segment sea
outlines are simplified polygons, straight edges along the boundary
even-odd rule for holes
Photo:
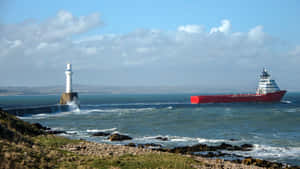
[[[28,113],[18,117],[31,123],[40,123],[55,130],[63,130],[67,132],[61,135],[74,139],[83,139],[95,142],[114,144],[127,144],[131,142],[140,144],[149,143],[157,143],[169,148],[180,146],[189,146],[201,143],[209,145],[218,145],[224,142],[232,145],[253,144],[254,148],[250,151],[242,151],[226,152],[245,157],[250,156],[256,158],[279,162],[287,164],[300,166],[300,93],[287,93],[281,102],[273,103],[223,103],[201,104],[190,104],[190,94],[100,94],[96,95],[82,94],[79,95],[80,103],[80,108],[74,104],[69,105],[70,109],[66,111],[54,109],[50,112]],[[3,109],[24,108],[29,108],[39,109],[44,106],[58,106],[60,95],[46,95],[42,96],[0,96],[0,105]],[[96,137],[91,135],[99,131],[124,134],[131,136],[133,140],[118,142],[111,142],[105,137]],[[168,137],[168,141],[162,141],[154,138],[159,137]]]

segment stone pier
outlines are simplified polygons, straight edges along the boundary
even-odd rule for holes
[[[73,102],[77,104],[78,106],[79,102],[78,95],[76,92],[72,92],[70,93],[63,93],[61,96],[60,100],[60,104],[64,105],[70,102]]]

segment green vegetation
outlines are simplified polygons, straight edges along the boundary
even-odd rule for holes
[[[195,161],[191,158],[185,157],[177,154],[157,153],[150,153],[142,155],[127,155],[102,158],[90,155],[81,155],[61,149],[62,146],[68,144],[77,144],[81,142],[81,140],[73,140],[58,136],[46,134],[44,131],[39,129],[35,126],[21,120],[14,116],[0,110],[0,168],[76,168],[122,168],[126,169],[139,168],[158,168],[171,169],[176,168],[180,169],[189,168],[193,165],[201,165],[199,162]]]
[[[60,147],[67,144],[76,144],[82,141],[80,140],[72,140],[64,137],[52,135],[39,135],[41,136],[34,137],[35,142],[40,145],[46,147],[50,148],[55,148]]]
[[[126,155],[119,157],[103,159],[93,160],[93,161],[89,163],[93,165],[91,167],[108,169],[113,167],[114,168],[130,169],[137,168],[147,168],[151,169],[154,168],[175,169],[179,169],[192,168],[192,164],[197,166],[201,165],[201,163],[192,159],[192,158],[185,157],[177,154],[166,154],[162,153],[164,154],[147,154],[138,156],[130,155]]]

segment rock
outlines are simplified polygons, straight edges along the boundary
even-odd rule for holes
[[[251,157],[247,157],[245,158],[240,162],[247,165],[255,165],[260,167],[269,168],[283,168],[283,164],[275,162],[265,161],[267,160],[256,159]]]
[[[97,133],[93,133],[92,136],[106,136],[110,135],[110,133],[104,132],[95,132]]]
[[[249,150],[254,147],[253,146],[252,144],[243,144],[242,146],[241,144],[241,148],[245,151]]]
[[[136,147],[136,144],[134,143],[128,143],[126,146],[132,147]]]
[[[138,144],[138,148],[150,148],[148,147],[155,148],[161,148],[162,146],[163,145],[152,143],[148,143],[144,144]]]
[[[236,151],[250,151],[252,146],[254,145],[249,144],[245,144],[241,146],[235,146],[225,143],[221,143],[220,145],[216,146],[209,146],[205,144],[198,144],[191,146],[176,147],[171,149],[163,149],[163,151],[166,151],[172,153],[188,154],[192,154],[196,152],[211,151],[223,150]],[[157,149],[160,151],[162,151],[162,149]]]
[[[163,141],[168,141],[168,138],[166,137],[156,137],[155,139]]]
[[[32,125],[38,128],[38,129],[45,130],[50,130],[50,128],[43,126],[39,123],[33,123]]]
[[[127,140],[131,140],[132,138],[126,135],[122,135],[117,133],[110,135],[108,139],[111,141],[120,141]]]
[[[232,145],[225,143],[221,143],[221,145],[216,147],[218,148],[216,149],[227,149],[233,147]]]
[[[49,134],[66,134],[66,132],[65,131],[55,130],[51,130],[46,132]]]

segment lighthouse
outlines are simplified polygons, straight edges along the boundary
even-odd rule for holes
[[[65,93],[62,94],[60,100],[60,104],[64,105],[69,103],[73,103],[72,102],[78,105],[79,105],[78,94],[75,92],[73,92],[72,85],[72,77],[73,73],[72,69],[72,65],[68,63],[65,71],[66,79],[66,86]]]
[[[67,68],[65,72],[66,76],[66,93],[72,93],[72,74],[73,74],[72,70],[72,66],[71,64],[67,64]]]

